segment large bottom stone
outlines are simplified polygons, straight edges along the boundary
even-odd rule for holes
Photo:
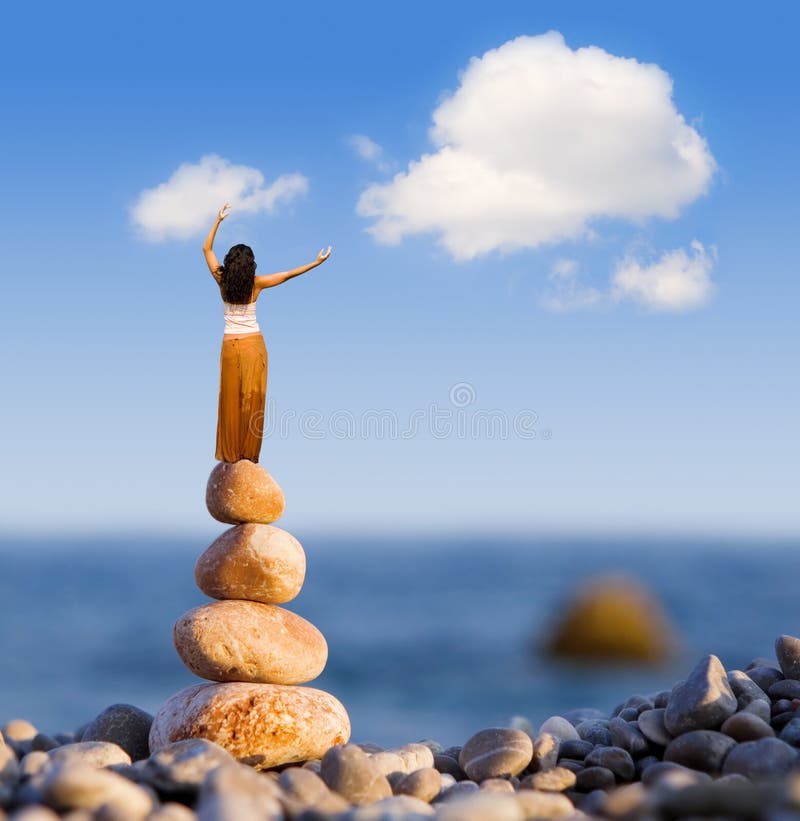
[[[205,738],[223,747],[237,759],[258,769],[265,769],[284,764],[321,758],[331,746],[348,742],[350,735],[350,721],[345,708],[335,697],[319,689],[299,686],[233,682],[219,683],[211,682],[188,687],[175,694],[164,703],[156,715],[149,734],[150,755],[175,742],[190,738]]]

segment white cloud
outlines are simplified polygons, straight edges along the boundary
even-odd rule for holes
[[[390,164],[383,159],[383,148],[377,143],[367,136],[362,134],[352,134],[347,139],[348,145],[353,149],[360,158],[371,163],[377,167],[380,172],[387,173],[390,169]]]
[[[578,265],[576,260],[561,258],[556,261],[551,269],[548,278],[550,285],[549,289],[540,299],[541,306],[554,313],[564,313],[594,307],[603,301],[604,295],[595,288],[582,286],[578,280]]]
[[[278,204],[287,202],[308,190],[308,180],[299,173],[281,175],[267,186],[262,173],[257,168],[234,164],[216,154],[209,154],[202,157],[198,163],[182,163],[165,183],[141,192],[136,203],[130,209],[130,219],[143,238],[154,241],[170,239],[187,239],[207,231],[214,216],[224,202],[231,203],[231,213],[273,212]]]
[[[628,257],[618,264],[612,276],[611,290],[612,298],[617,301],[629,299],[656,311],[680,312],[695,309],[707,303],[714,291],[711,274],[716,258],[716,249],[711,246],[708,250],[696,240],[691,243],[692,253],[688,254],[682,248],[663,253],[657,261],[648,265],[642,265],[638,260]]]
[[[508,251],[587,236],[592,218],[609,217],[638,221],[653,216],[675,218],[683,207],[707,191],[716,166],[706,142],[674,107],[671,77],[658,66],[615,56],[595,46],[571,50],[557,31],[542,35],[518,37],[472,60],[460,75],[460,86],[434,109],[430,137],[436,149],[421,156],[387,183],[370,185],[359,197],[357,213],[376,220],[368,229],[378,242],[397,245],[407,234],[434,233],[455,260],[465,260],[494,250]]]

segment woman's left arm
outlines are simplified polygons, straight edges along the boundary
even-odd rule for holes
[[[327,260],[331,253],[331,246],[326,250],[321,250],[318,254],[317,259],[313,262],[290,270],[269,275],[259,276],[255,276],[255,285],[258,290],[275,286],[281,284],[289,279],[300,275],[318,266]]]
[[[213,250],[213,243],[217,229],[226,216],[230,213],[230,205],[226,202],[219,212],[215,222],[205,240],[203,246],[203,252],[207,263],[212,274],[217,282],[221,281],[218,271],[221,266]]]

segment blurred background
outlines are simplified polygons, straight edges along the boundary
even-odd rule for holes
[[[214,244],[219,258],[237,241],[252,245],[261,274],[306,264],[331,243],[326,265],[262,295],[257,311],[269,354],[268,431],[260,460],[283,487],[288,506],[278,525],[297,536],[308,553],[308,582],[292,607],[320,627],[331,649],[320,684],[348,705],[355,739],[397,743],[428,736],[449,744],[520,713],[535,721],[578,705],[609,709],[632,693],[667,688],[708,651],[733,668],[770,651],[778,633],[800,633],[796,588],[800,536],[797,344],[798,201],[797,8],[767,1],[747,15],[720,15],[714,4],[617,2],[614,14],[591,2],[384,4],[157,4],[146,0],[109,9],[91,1],[50,8],[18,5],[4,12],[3,89],[0,342],[2,467],[0,484],[0,719],[27,717],[49,733],[72,729],[112,702],[128,701],[151,711],[192,679],[172,649],[171,629],[179,615],[206,599],[193,587],[193,561],[223,529],[206,514],[203,492],[213,463],[222,319],[219,295],[201,255],[202,242],[224,200],[233,204]],[[641,582],[664,617],[649,632],[675,634],[679,649],[656,664],[586,664],[549,658],[540,652],[584,582],[613,569]]]

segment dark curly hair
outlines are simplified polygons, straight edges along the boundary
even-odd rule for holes
[[[256,264],[252,249],[244,244],[238,244],[231,247],[225,256],[224,261],[218,270],[220,277],[220,284],[222,299],[227,303],[241,304],[250,302],[253,290]]]

